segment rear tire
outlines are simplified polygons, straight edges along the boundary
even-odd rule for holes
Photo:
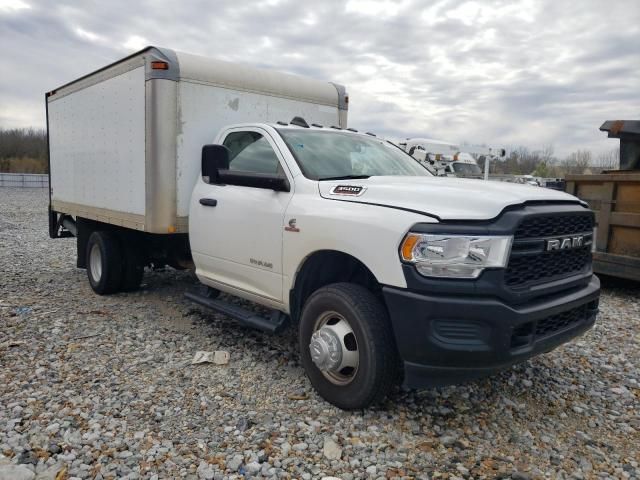
[[[339,408],[348,410],[365,408],[382,400],[394,385],[399,382],[398,355],[386,308],[374,294],[360,285],[347,283],[337,283],[322,288],[313,293],[306,302],[302,312],[299,328],[299,345],[302,363],[313,386],[322,397]],[[335,332],[341,333],[343,338],[337,344],[329,342],[327,351],[333,351],[337,345],[341,345],[343,362],[332,370],[325,367],[321,370],[313,360],[311,350],[312,336],[326,327],[330,336]],[[349,362],[352,366],[336,370]],[[323,341],[321,334],[318,338],[321,346]]]
[[[117,292],[121,284],[123,265],[123,259],[119,239],[115,233],[107,231],[95,231],[90,236],[87,243],[86,256],[86,263],[88,279],[91,286],[95,293],[102,295],[110,294]]]

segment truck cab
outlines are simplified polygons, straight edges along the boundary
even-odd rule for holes
[[[461,178],[471,178],[482,179],[482,172],[475,159],[472,155],[466,152],[458,152],[453,157],[452,161],[448,162],[446,168],[446,172],[447,176],[453,176]]]
[[[476,378],[549,350],[592,327],[598,308],[599,283],[590,270],[593,215],[583,202],[560,192],[492,182],[470,183],[465,180],[437,178],[395,145],[368,134],[295,122],[291,124],[242,124],[223,129],[214,144],[203,149],[202,174],[195,185],[190,205],[190,242],[197,276],[203,284],[284,312],[298,328],[302,361],[315,388],[328,400],[343,408],[359,408],[379,399],[401,376],[410,387],[443,385]]]

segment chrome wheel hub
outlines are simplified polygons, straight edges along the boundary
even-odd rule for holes
[[[340,364],[342,357],[339,339],[333,331],[326,327],[324,327],[312,334],[310,346],[311,357],[315,365],[321,370],[325,371],[335,370]]]
[[[311,337],[309,347],[310,356],[314,364],[329,381],[336,385],[347,385],[355,378],[359,364],[359,354],[357,342],[354,331],[347,320],[342,315],[335,312],[326,312],[318,318],[314,327],[314,332]]]
[[[91,249],[89,259],[91,276],[96,283],[100,281],[102,274],[102,262],[100,249],[98,245],[94,244]]]

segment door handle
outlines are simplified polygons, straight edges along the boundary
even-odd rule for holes
[[[204,206],[209,206],[213,207],[217,206],[217,201],[216,199],[206,198],[201,198],[199,201],[200,204]]]

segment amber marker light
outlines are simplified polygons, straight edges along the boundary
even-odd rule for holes
[[[169,66],[167,62],[161,61],[152,61],[151,64],[151,68],[155,70],[168,70]]]
[[[409,233],[405,238],[402,243],[401,248],[401,256],[404,261],[413,261],[413,249],[421,236],[414,234]]]

